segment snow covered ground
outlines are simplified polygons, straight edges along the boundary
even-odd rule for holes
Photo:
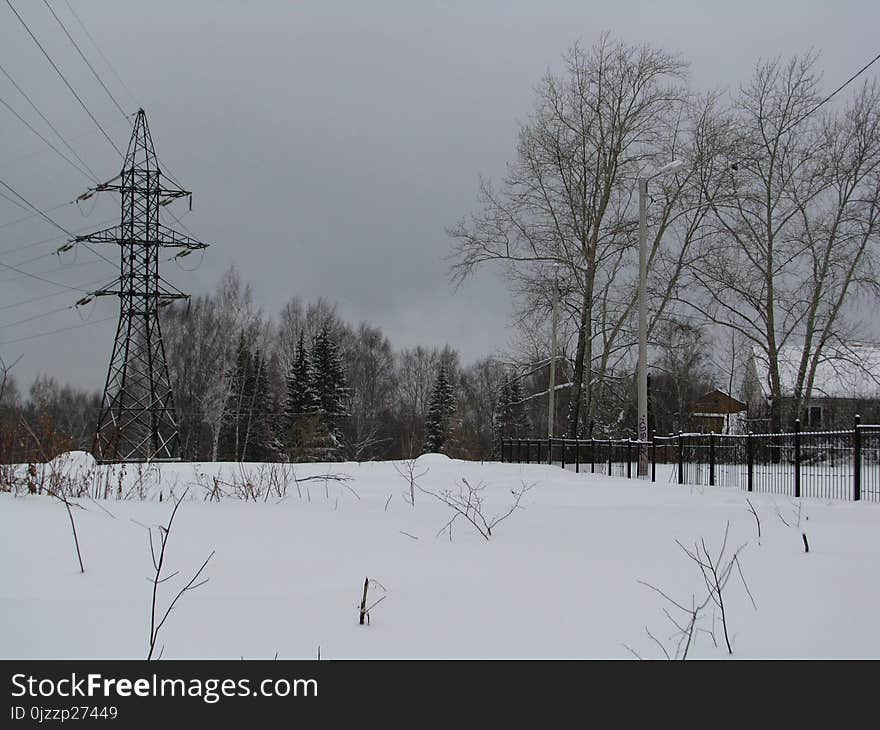
[[[642,580],[687,607],[709,595],[700,570],[675,541],[691,548],[701,537],[714,557],[730,522],[725,561],[744,544],[722,595],[734,657],[880,657],[880,632],[876,620],[880,592],[880,505],[751,494],[730,488],[701,488],[580,474],[550,466],[464,462],[427,454],[416,461],[415,506],[408,503],[409,485],[403,462],[292,465],[168,464],[149,470],[95,468],[83,454],[55,464],[56,482],[73,481],[109,498],[79,497],[73,511],[86,571],[80,574],[66,507],[52,496],[0,493],[0,532],[5,558],[0,566],[0,654],[4,658],[142,658],[147,656],[153,570],[146,526],[168,523],[174,499],[190,487],[169,536],[164,574],[180,573],[159,586],[158,609],[163,609],[213,550],[205,572],[210,582],[182,597],[158,637],[166,658],[315,658],[320,647],[321,658],[591,658],[662,657],[684,650],[664,609],[683,624],[684,614]],[[511,492],[532,484],[515,511],[485,539],[461,517],[438,536],[454,512],[431,492],[458,491],[463,481],[485,486],[483,515],[505,514],[516,499]],[[687,657],[727,657],[720,611],[710,604],[700,615]],[[371,612],[369,627],[357,625],[364,577],[374,579],[368,603],[386,596]],[[761,539],[745,499],[749,497],[761,522]],[[746,592],[739,566],[757,607]]]

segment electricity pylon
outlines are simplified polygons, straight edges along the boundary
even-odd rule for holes
[[[119,176],[90,190],[83,198],[95,192],[114,191],[121,194],[121,220],[119,225],[98,232],[74,237],[73,242],[114,243],[120,246],[120,275],[110,286],[93,292],[93,296],[117,296],[120,303],[119,320],[95,435],[94,454],[99,461],[141,461],[177,458],[178,425],[158,313],[160,308],[174,301],[188,297],[163,279],[159,273],[160,250],[164,248],[182,249],[176,256],[187,255],[191,250],[207,248],[205,244],[166,227],[159,220],[159,208],[178,198],[189,197],[191,207],[191,192],[177,187],[163,187],[158,162],[144,111],[140,109],[137,114],[122,171]]]

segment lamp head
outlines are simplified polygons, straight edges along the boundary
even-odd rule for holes
[[[683,160],[673,160],[656,171],[655,175],[659,175],[672,173],[676,172],[680,170],[686,166],[686,162]]]

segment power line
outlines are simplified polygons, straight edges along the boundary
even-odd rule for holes
[[[96,79],[108,95],[120,113],[126,119],[130,118],[123,109],[70,34],[65,26],[46,0],[42,0],[76,49],[80,56],[92,72]],[[65,1],[68,8],[92,43],[95,48],[102,57],[121,84],[134,100],[134,95],[127,86],[86,28],[82,21],[76,13],[70,3]],[[184,189],[170,168],[157,156],[157,160],[165,171],[165,175],[179,188]],[[167,211],[171,216],[190,236],[195,237],[192,231],[171,211]]]
[[[29,215],[1,224],[0,225],[0,229],[6,228],[39,216],[35,213],[30,213]],[[68,205],[75,204],[75,201],[68,201],[46,209],[45,210],[46,214],[64,207]],[[8,200],[9,200],[25,210],[26,208],[4,194],[0,194]]]
[[[11,203],[24,210],[27,210],[27,208],[19,202],[0,191],[0,197],[2,197]],[[26,219],[34,216],[31,215],[24,219]],[[24,220],[23,218],[19,220]]]
[[[6,283],[19,280],[22,278],[35,278],[35,275],[47,274],[51,274],[60,270],[57,268],[51,268],[31,273],[23,270],[17,270],[22,275],[0,280],[0,283]],[[97,260],[89,260],[68,264],[63,267],[63,271],[68,271],[75,268],[79,268],[93,266],[101,262]],[[0,262],[0,266],[11,269],[13,265],[7,264]],[[74,290],[80,291],[81,289],[73,287]],[[60,284],[58,286],[65,286]]]
[[[72,309],[76,306],[74,305],[69,305],[35,315],[7,324],[0,324],[0,330],[10,328],[33,321],[65,311]]]
[[[7,110],[11,113],[35,135],[45,143],[51,149],[66,162],[81,174],[85,176],[87,179],[96,180],[87,173],[69,158],[65,155],[53,144],[48,140],[3,99],[0,97],[0,105],[4,106]]]
[[[31,203],[6,183],[2,180],[0,180],[0,184],[8,190],[50,224],[72,238],[73,234],[52,219],[44,212]]]
[[[28,26],[12,4],[11,0],[6,0],[7,4],[56,72],[80,104],[84,110],[96,125],[119,155],[124,158],[124,155],[116,144],[104,129],[71,85]]]
[[[6,183],[0,179],[0,184],[9,190],[17,197],[25,203],[43,218],[52,225],[57,228],[70,237],[74,239],[74,234],[69,231],[56,222],[45,213],[27,200]],[[82,242],[85,247],[94,254],[111,265],[116,266],[116,264],[108,258],[95,250],[86,243]]]
[[[0,311],[16,308],[27,304],[45,300],[63,295],[65,296],[69,296],[68,291],[61,291],[51,294],[43,295],[22,300],[5,305],[0,306]],[[80,286],[83,287],[91,286],[107,280],[102,278],[81,284]]]
[[[105,322],[116,319],[115,315],[100,319],[87,322],[77,325],[72,325],[67,327],[10,340],[0,342],[0,346],[4,346],[31,340],[89,326]]]
[[[67,234],[62,234],[32,242],[11,247],[11,248],[0,250],[0,254],[4,254],[32,247],[64,238]],[[102,226],[111,223],[116,220],[116,218],[106,219],[95,224],[97,226]],[[78,233],[88,229],[83,228],[74,233]],[[56,208],[50,208],[45,212],[50,212]],[[6,197],[1,191],[0,196]],[[36,214],[28,217],[36,217]],[[55,206],[59,208],[63,206]]]
[[[98,177],[61,134],[57,129],[40,110],[28,95],[4,68],[0,64],[0,70],[15,88],[25,99],[33,109],[55,134],[61,142],[82,165],[86,169],[93,180],[98,181]]]
[[[133,93],[118,73],[113,65],[101,49],[77,13],[68,0],[65,1],[66,6],[90,41],[93,46],[107,65],[110,70],[128,94],[131,99],[137,103],[137,99]]]
[[[876,62],[880,59],[880,52],[876,56],[830,94],[780,132],[779,135],[785,134],[829,101]]]
[[[78,287],[69,286],[65,284],[44,278],[38,275],[27,272],[12,265],[0,262],[0,266],[18,273],[25,277],[32,278],[51,285],[74,291],[86,293],[90,293],[89,291]]]
[[[123,117],[127,117],[125,112],[115,98],[112,93],[103,81],[100,76],[85,56],[79,46],[70,34],[64,24],[55,12],[47,0],[43,0],[47,8],[58,23],[79,54],[99,83],[108,95]]]
[[[11,157],[0,161],[0,167],[4,167],[8,165],[26,160],[39,155],[44,154],[44,150],[40,149],[22,154],[15,157]],[[60,141],[64,143],[66,148],[71,149],[67,142],[82,139],[94,134],[98,134],[101,132],[92,125],[88,131],[79,133],[68,137],[60,137]],[[105,126],[110,127],[124,120],[121,118],[116,118]],[[73,151],[74,156],[81,161],[81,158]],[[123,121],[130,122],[130,118],[127,118]],[[99,180],[96,175],[95,179]]]

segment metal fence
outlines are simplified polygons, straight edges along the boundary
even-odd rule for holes
[[[802,432],[797,423],[794,432],[744,435],[683,433],[667,436],[653,435],[650,441],[642,442],[632,439],[503,439],[501,445],[502,461],[518,463],[555,463],[575,471],[631,478],[637,476],[640,446],[646,452],[649,478],[656,482],[658,465],[665,465],[668,480],[674,483],[739,488],[750,491],[829,499],[880,501],[880,425],[861,425],[857,417],[852,430]]]

